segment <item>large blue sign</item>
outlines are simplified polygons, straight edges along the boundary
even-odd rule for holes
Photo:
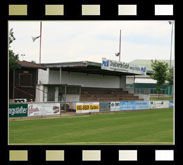
[[[123,101],[121,102],[120,103],[120,110],[132,110],[145,109],[149,109],[149,101]]]
[[[169,108],[173,108],[174,106],[174,102],[173,101],[169,101]]]
[[[136,101],[135,104],[137,106],[135,106],[137,110],[140,109],[149,109],[149,101]]]

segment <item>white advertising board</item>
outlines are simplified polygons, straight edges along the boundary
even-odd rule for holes
[[[58,103],[40,103],[38,104],[28,104],[28,116],[42,116],[51,115],[55,115],[60,114],[60,104]]]
[[[113,111],[120,111],[120,102],[111,102],[110,105],[110,110]]]
[[[158,108],[156,109],[161,108],[169,108],[169,101],[150,101],[150,109],[155,109]]]

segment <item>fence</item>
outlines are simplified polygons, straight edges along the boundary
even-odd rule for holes
[[[44,116],[61,115],[61,113],[65,112],[86,113],[100,112],[115,111],[139,110],[157,109],[162,108],[173,108],[174,106],[174,102],[172,101],[163,100],[161,101],[122,101],[102,102],[70,102],[50,103],[19,103],[9,104],[9,117],[27,117],[40,116]]]

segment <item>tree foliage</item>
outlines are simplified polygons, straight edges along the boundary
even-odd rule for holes
[[[162,85],[165,84],[166,81],[168,76],[168,64],[164,62],[162,62],[155,60],[154,62],[152,59],[151,64],[152,69],[154,72],[154,74],[150,76],[152,79],[157,80],[156,87],[156,88],[158,92],[158,94],[160,93]]]
[[[169,71],[169,72],[167,76],[167,80],[169,83],[169,85],[173,85],[173,66]]]
[[[19,55],[14,53],[13,50],[10,49],[11,45],[12,44],[14,40],[16,40],[15,36],[14,38],[14,33],[12,27],[9,32],[9,70],[10,72],[16,69],[20,68],[20,65],[15,61],[19,59]]]

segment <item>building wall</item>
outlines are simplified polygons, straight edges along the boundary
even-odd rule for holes
[[[44,97],[43,90],[43,85],[36,85],[36,97],[35,101],[38,102],[43,102],[43,95]]]
[[[145,101],[149,101],[150,99],[150,95],[148,94],[134,94],[134,96],[138,96],[140,98],[138,99],[143,99]]]
[[[55,70],[49,69],[49,78],[48,82],[49,80],[49,84],[60,84],[60,71],[59,70]]]
[[[17,69],[15,72],[15,80],[14,87],[15,85],[14,92],[14,99],[21,98],[31,99],[35,100],[36,92],[37,76],[38,72],[37,74],[37,69],[32,69],[24,68],[20,68],[22,69]],[[22,79],[21,80],[20,76],[24,76],[28,75],[31,76],[31,79],[24,79],[26,78]],[[30,85],[25,85],[29,80],[29,84],[32,84]]]
[[[76,85],[80,85],[83,87],[95,87],[112,88],[119,88],[120,86],[120,77],[118,76],[112,76],[92,74],[81,73],[69,72],[63,71],[62,74],[61,80],[61,84]],[[59,70],[50,70],[49,79],[49,84],[60,84],[60,74]]]
[[[126,84],[134,84],[135,83],[135,79],[134,76],[126,76]]]
[[[13,75],[13,71],[9,72],[9,85],[8,83],[9,87],[8,90],[9,88],[9,99],[13,99],[13,82],[14,84],[13,80],[14,82]]]
[[[71,102],[80,101],[80,95],[74,94],[67,94],[66,97],[66,101],[70,102],[71,100]]]
[[[38,84],[48,84],[49,76],[49,69],[46,70],[38,69]]]

